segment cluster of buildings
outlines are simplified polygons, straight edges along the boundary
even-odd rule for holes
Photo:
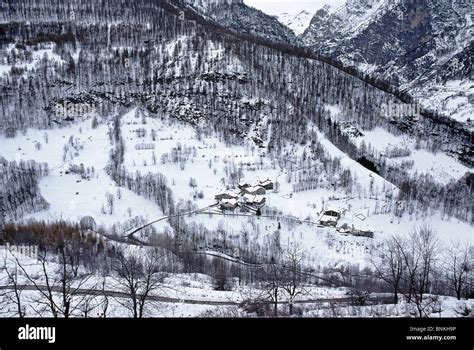
[[[216,195],[215,198],[220,209],[226,211],[233,211],[239,207],[244,211],[255,213],[266,204],[266,194],[268,190],[274,190],[274,183],[269,179],[262,181],[258,181],[253,185],[246,182],[240,182],[238,185],[238,191],[227,191]],[[375,234],[369,230],[362,230],[351,227],[347,224],[338,225],[342,215],[341,209],[328,207],[321,212],[317,221],[319,225],[336,228],[339,233],[357,236],[373,238]],[[365,220],[365,217],[361,219],[359,220]]]
[[[222,210],[234,210],[238,207],[251,211],[255,211],[264,206],[266,202],[266,191],[274,189],[274,183],[269,179],[262,181],[258,181],[253,185],[246,182],[241,182],[238,184],[239,192],[228,191],[215,196],[215,198]]]
[[[374,233],[369,230],[355,229],[354,225],[350,226],[346,223],[344,223],[338,227],[338,223],[341,218],[341,211],[337,209],[332,208],[328,208],[322,211],[318,220],[318,223],[323,226],[336,228],[339,233],[352,235],[358,237],[363,237],[374,238]],[[362,216],[364,215],[358,214],[363,217],[355,216],[361,220],[365,220],[365,217]]]

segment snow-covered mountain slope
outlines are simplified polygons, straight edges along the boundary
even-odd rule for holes
[[[239,33],[245,33],[255,35],[271,41],[279,43],[294,44],[299,43],[298,39],[292,30],[278,21],[276,17],[270,16],[259,10],[244,4],[243,0],[181,0],[192,8],[196,10],[201,14],[215,21],[219,24]]]
[[[302,11],[297,13],[290,13],[286,12],[279,15],[277,17],[280,22],[292,30],[296,35],[300,35],[304,33],[304,32],[308,27],[312,19],[314,14],[307,11]]]
[[[326,5],[311,18],[307,10],[297,14],[284,13],[276,18],[299,37],[295,38],[268,16],[247,6],[240,0],[205,1],[195,0],[186,0],[194,8],[225,26],[239,33],[250,33],[272,41],[309,46],[316,52],[329,56],[342,62],[346,65],[355,67],[364,74],[389,82],[403,91],[409,92],[423,107],[459,121],[469,130],[473,128],[472,115],[474,114],[472,72],[472,21],[470,8],[467,3],[439,0],[428,2],[409,0],[348,0],[346,4],[336,8]]]
[[[213,7],[221,5],[243,4],[243,0],[183,0],[185,3],[190,5],[200,11],[206,11]]]
[[[352,0],[341,6],[336,8],[326,5],[314,15],[308,27],[303,34],[302,37],[304,44],[313,47],[326,53],[330,53],[334,46],[342,40],[356,35],[376,19],[378,13],[382,13],[388,10],[384,5],[385,0],[370,0],[364,1]]]
[[[319,52],[332,56],[369,74],[387,80],[400,87],[409,91],[427,107],[441,112],[466,124],[468,128],[473,127],[469,120],[474,113],[474,106],[472,102],[473,88],[472,56],[473,32],[472,6],[469,2],[440,0],[432,1],[397,0],[351,0],[338,9],[323,8],[314,16],[309,27],[301,36],[304,43]]]

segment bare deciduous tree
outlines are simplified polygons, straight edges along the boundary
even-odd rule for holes
[[[291,243],[286,247],[272,257],[271,261],[263,267],[263,288],[269,300],[273,306],[274,316],[278,316],[278,305],[281,301],[282,297],[286,296],[289,306],[289,313],[293,315],[295,298],[305,292],[306,275],[304,272],[304,266],[303,262],[306,257],[305,251],[299,243]]]
[[[289,310],[291,316],[293,313],[294,303],[297,296],[305,292],[305,286],[306,278],[303,270],[304,264],[304,260],[306,257],[306,253],[300,243],[291,243],[284,249],[283,256],[283,269],[282,288],[288,298]]]
[[[145,312],[148,305],[153,303],[151,296],[156,291],[163,287],[163,280],[166,275],[163,269],[162,257],[159,253],[157,249],[150,249],[143,252],[120,252],[118,260],[113,269],[117,275],[114,279],[120,291],[128,295],[128,299],[117,298],[117,302],[130,311],[134,318],[141,318],[145,316]]]
[[[18,258],[15,259],[17,265],[29,283],[34,289],[37,295],[32,302],[43,308],[34,310],[40,317],[44,317],[45,308],[50,311],[53,318],[62,317],[68,318],[80,309],[88,294],[87,291],[95,289],[93,285],[87,285],[92,276],[89,272],[82,269],[79,254],[74,245],[66,241],[62,241],[58,246],[58,254],[57,259],[45,249],[40,249],[38,257],[39,270],[35,272],[29,271],[28,267],[21,263]]]
[[[388,239],[383,243],[383,247],[380,253],[381,262],[372,258],[371,262],[376,272],[376,276],[392,287],[394,296],[394,303],[398,304],[398,294],[400,290],[400,286],[405,268],[402,249],[403,245],[400,243],[402,239],[398,237],[393,237]]]
[[[82,233],[78,225],[72,225],[64,221],[58,221],[53,223],[37,222],[30,222],[26,225],[12,227],[9,236],[10,243],[21,242],[26,239],[38,246],[38,253],[35,260],[30,259],[26,260],[16,253],[8,254],[9,258],[6,275],[10,282],[12,293],[15,297],[17,306],[20,302],[26,305],[20,293],[26,290],[31,291],[28,295],[28,312],[32,311],[38,316],[69,317],[77,314],[84,307],[82,303],[87,300],[87,295],[94,294],[95,287],[93,277],[100,259],[92,259],[93,255],[97,253],[95,237]]]
[[[430,290],[432,276],[435,270],[437,264],[440,251],[440,242],[435,232],[429,226],[424,226],[411,232],[408,238],[404,240],[396,240],[397,245],[402,255],[405,267],[404,274],[404,279],[407,285],[405,293],[408,302],[415,306],[416,314],[419,318],[428,316],[432,305],[438,304],[438,299],[432,295],[425,299],[425,296]]]
[[[8,252],[4,257],[3,266],[0,268],[0,272],[5,272],[5,276],[4,280],[0,279],[3,290],[0,295],[0,304],[3,304],[4,306],[15,305],[15,311],[14,315],[20,318],[26,317],[26,306],[23,302],[22,294],[24,290],[24,287],[19,279],[19,273],[18,268],[15,263],[13,259],[8,259]],[[6,308],[2,307],[1,309],[3,310]]]
[[[468,244],[462,245],[458,242],[453,243],[446,251],[445,260],[443,264],[448,282],[450,287],[454,292],[458,300],[461,300],[463,293],[467,296],[468,292],[467,290],[469,277],[472,272],[472,268],[470,258],[470,252],[471,246]]]
[[[283,271],[277,259],[273,257],[269,264],[266,264],[263,268],[263,288],[265,291],[265,293],[273,306],[273,312],[275,317],[278,316],[278,308],[279,298],[283,285]]]

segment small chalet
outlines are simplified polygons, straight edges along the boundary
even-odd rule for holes
[[[238,199],[238,195],[232,192],[228,191],[224,193],[221,193],[215,196],[215,199],[218,201],[234,199],[236,200]]]
[[[274,186],[273,182],[269,179],[267,178],[266,180],[262,181],[258,181],[257,185],[262,187],[266,189],[267,190],[273,190]]]
[[[264,195],[266,194],[266,190],[264,187],[260,186],[255,186],[249,187],[242,189],[242,194],[246,194],[255,195]]]
[[[237,208],[238,204],[238,203],[237,199],[223,199],[220,203],[220,208],[223,210],[234,210]]]
[[[337,210],[333,209],[324,210],[319,220],[319,224],[326,226],[336,226],[341,216],[341,213]]]

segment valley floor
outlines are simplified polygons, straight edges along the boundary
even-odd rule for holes
[[[430,211],[426,214],[416,213],[396,217],[388,207],[390,202],[383,191],[398,192],[397,188],[348,157],[334,146],[322,133],[318,133],[319,142],[329,154],[339,158],[343,169],[350,169],[357,181],[352,194],[330,186],[298,192],[294,190],[299,177],[312,171],[291,162],[309,150],[304,146],[288,146],[285,151],[288,162],[284,168],[277,160],[255,145],[250,134],[241,146],[228,146],[216,136],[198,134],[192,126],[171,119],[153,118],[136,108],[121,117],[121,132],[125,143],[124,168],[131,173],[159,173],[164,175],[187,225],[216,232],[223,232],[232,240],[246,239],[263,247],[277,234],[282,245],[298,244],[305,248],[309,263],[318,271],[328,268],[339,268],[351,265],[361,269],[370,268],[385,239],[397,234],[404,236],[422,225],[431,225],[445,244],[454,240],[473,243],[473,229],[470,224]],[[11,161],[30,160],[48,164],[50,173],[39,182],[40,193],[50,205],[49,209],[25,215],[22,220],[64,220],[74,223],[89,215],[106,231],[112,228],[116,237],[126,241],[127,234],[148,245],[151,235],[138,228],[149,225],[155,233],[172,233],[172,228],[167,217],[155,202],[117,185],[106,170],[112,148],[110,123],[104,122],[93,128],[90,119],[71,126],[44,131],[31,130],[12,139],[1,138],[1,156]],[[170,316],[189,317],[209,315],[243,315],[241,305],[246,295],[259,292],[258,287],[242,286],[235,280],[231,291],[215,291],[210,276],[199,274],[182,274],[172,274],[163,282],[163,294],[156,295],[156,307],[150,316]],[[398,305],[384,304],[357,306],[352,303],[345,288],[313,287],[296,300],[302,316],[337,317],[402,317],[410,314],[409,306],[403,303]],[[238,193],[237,182],[253,183],[271,178],[276,188],[265,193],[266,202],[261,215],[239,210],[221,210],[215,195],[231,190]],[[460,165],[431,156],[419,155],[415,152],[411,158],[427,171],[439,171],[444,181],[460,176],[465,169]],[[356,237],[333,227],[325,227],[318,222],[321,211],[329,207],[342,212],[338,225],[374,233],[374,238]],[[372,145],[382,150],[391,144],[404,141],[376,130],[364,136],[365,141],[378,141]],[[211,246],[198,247],[201,253],[242,263],[238,249],[229,254]],[[448,297],[441,297],[438,316],[452,317],[462,303]],[[127,316],[119,301],[114,300],[109,308],[112,316]],[[71,165],[92,169],[86,177],[70,172]],[[34,295],[37,291],[26,289],[25,295]],[[237,178],[232,176],[236,169],[241,169]],[[126,245],[110,240],[111,244]],[[320,174],[322,184],[326,175]],[[169,298],[167,303],[159,298]],[[36,262],[30,261],[32,269]]]

